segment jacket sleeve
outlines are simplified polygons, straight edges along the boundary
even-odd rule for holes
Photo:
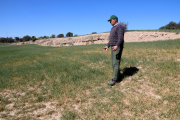
[[[118,46],[119,47],[122,43],[123,45],[124,39],[124,27],[121,25],[120,24],[117,28],[118,41],[117,42],[116,46]]]

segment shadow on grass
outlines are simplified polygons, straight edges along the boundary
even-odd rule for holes
[[[125,79],[127,77],[132,76],[138,72],[140,70],[138,68],[134,67],[126,67],[122,70],[123,72],[124,73],[120,74],[120,80],[119,78],[118,83],[122,81],[124,80],[122,79]]]

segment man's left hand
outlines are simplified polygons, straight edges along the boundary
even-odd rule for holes
[[[116,51],[118,48],[118,46],[113,46],[112,48],[114,49],[111,51]]]

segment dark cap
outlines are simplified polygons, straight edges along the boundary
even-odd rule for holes
[[[111,21],[111,19],[115,19],[118,20],[118,17],[114,15],[112,15],[108,21]]]

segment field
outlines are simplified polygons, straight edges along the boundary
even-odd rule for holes
[[[64,120],[83,119],[101,120],[140,119],[171,119],[175,120],[180,119],[180,39],[172,40],[151,42],[129,43],[125,43],[121,63],[121,72],[122,80],[113,87],[107,85],[107,82],[110,81],[113,73],[111,66],[110,55],[110,50],[107,52],[103,52],[104,44],[96,45],[61,47],[47,47],[35,45],[7,46],[0,46],[0,119],[4,120],[9,119],[60,119]]]
[[[135,31],[149,31],[154,32],[152,31],[159,32],[174,32],[178,34],[180,33],[180,29],[161,29],[157,30],[129,30],[126,32],[130,31],[128,32]]]

